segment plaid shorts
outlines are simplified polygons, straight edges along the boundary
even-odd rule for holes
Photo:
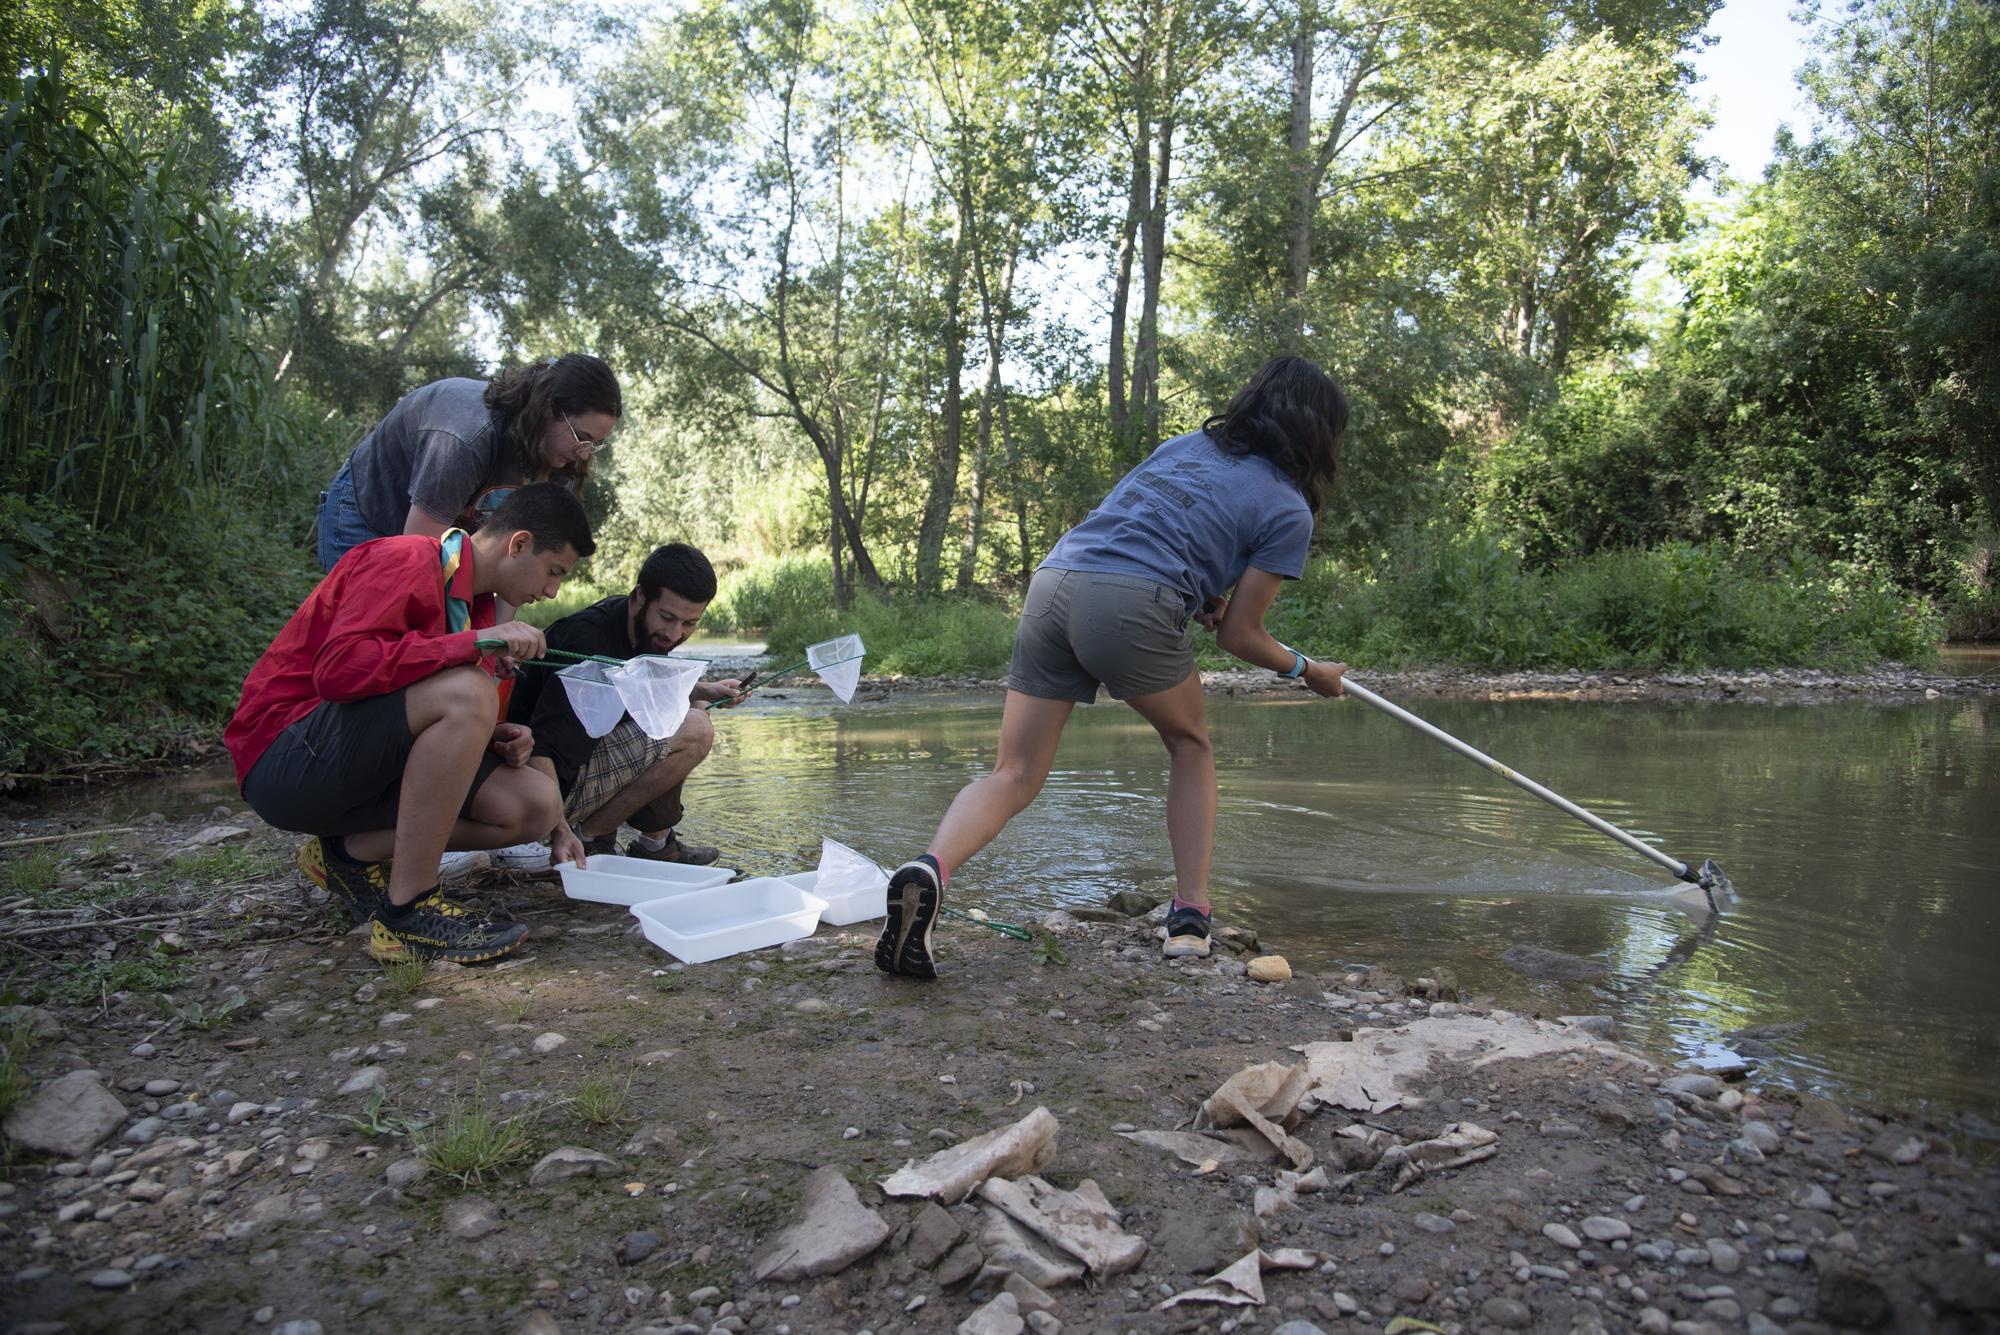
[[[565,798],[565,816],[573,826],[587,819],[625,788],[671,753],[674,738],[650,739],[628,715],[600,740]],[[682,818],[681,789],[676,787],[628,817],[630,824],[643,831],[672,829]]]

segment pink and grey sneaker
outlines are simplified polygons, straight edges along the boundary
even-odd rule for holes
[[[874,953],[877,968],[893,975],[929,979],[937,976],[931,949],[931,933],[942,906],[943,887],[938,868],[926,856],[902,865],[891,875],[887,893],[888,914]]]

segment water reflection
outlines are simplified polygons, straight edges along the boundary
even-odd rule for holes
[[[2000,1000],[1986,984],[2000,925],[2000,729],[1992,701],[1798,706],[1427,701],[1419,712],[1682,859],[1717,858],[1743,896],[1711,938],[1663,897],[1676,886],[1644,861],[1393,722],[1358,705],[1216,699],[1211,706],[1221,783],[1214,897],[1308,968],[1362,960],[1407,970],[1453,968],[1464,985],[1553,1011],[1611,1011],[1644,1043],[1692,1054],[1744,1024],[1805,1019],[1806,1033],[1780,1041],[1785,1078],[1887,1103],[1926,1101],[2000,1114]],[[716,751],[689,794],[704,839],[725,844],[759,870],[799,866],[827,833],[888,862],[921,848],[953,791],[991,765],[998,711],[990,697],[788,711],[747,708],[724,718]],[[962,899],[1022,918],[1133,885],[1165,893],[1172,885],[1164,822],[1165,755],[1144,724],[1122,708],[1080,709],[1042,799],[953,882]],[[1597,986],[1526,981],[1496,962],[1517,941],[1599,959],[1610,976]]]

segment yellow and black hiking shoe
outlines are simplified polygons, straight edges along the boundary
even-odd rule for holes
[[[528,934],[528,928],[522,924],[487,919],[449,900],[435,888],[406,907],[397,909],[384,901],[370,926],[369,955],[381,962],[398,962],[409,959],[446,960],[466,964],[495,960],[515,951]]]
[[[888,915],[875,949],[876,968],[892,975],[929,979],[937,976],[931,949],[931,933],[942,904],[943,889],[937,868],[928,860],[919,859],[900,866],[890,878],[887,895]]]
[[[299,866],[308,879],[327,891],[342,907],[356,924],[365,923],[386,900],[388,881],[387,863],[357,863],[329,845],[328,839],[313,836],[300,846],[297,856]]]

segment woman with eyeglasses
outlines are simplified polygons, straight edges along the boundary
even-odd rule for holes
[[[449,529],[475,530],[509,492],[528,482],[556,480],[580,489],[591,460],[622,415],[622,394],[613,370],[595,355],[569,354],[505,372],[490,382],[467,378],[442,379],[410,392],[361,440],[324,493],[318,515],[317,560],[328,572],[348,549],[375,538],[403,534],[439,535]]]

